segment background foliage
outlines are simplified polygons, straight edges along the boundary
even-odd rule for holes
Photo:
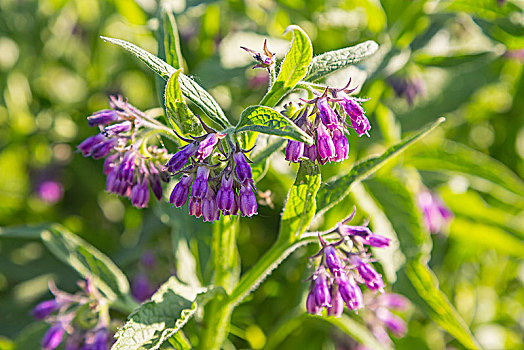
[[[359,209],[358,221],[370,216],[374,231],[398,236],[401,250],[421,258],[401,269],[391,250],[381,258],[384,273],[394,290],[407,294],[417,306],[410,311],[408,336],[394,341],[398,348],[436,349],[465,346],[455,332],[435,326],[430,299],[418,300],[420,293],[408,290],[410,275],[424,270],[427,261],[438,279],[441,290],[484,348],[523,347],[524,213],[524,83],[522,65],[524,30],[523,3],[515,1],[381,1],[188,1],[173,2],[187,70],[219,103],[227,115],[237,119],[246,107],[257,104],[265,93],[265,70],[250,70],[251,60],[238,46],[258,48],[267,36],[270,47],[282,59],[289,44],[281,35],[289,25],[299,24],[312,40],[315,55],[374,39],[381,47],[373,57],[327,79],[330,85],[344,86],[349,75],[362,86],[359,95],[371,98],[364,105],[372,124],[372,138],[352,139],[350,162],[322,167],[323,184],[332,176],[349,173],[352,163],[383,152],[405,135],[444,115],[448,120],[435,131],[363,183],[351,187],[350,196],[319,219],[318,228],[331,227],[355,203]],[[99,39],[101,35],[127,40],[155,54],[158,50],[155,35],[160,24],[155,1],[109,0],[63,0],[21,1],[0,0],[0,227],[56,221],[107,255],[132,279],[141,271],[140,257],[152,250],[160,263],[150,277],[157,286],[175,273],[183,279],[188,254],[198,252],[202,260],[196,262],[200,282],[210,282],[212,272],[206,266],[211,237],[211,225],[200,225],[163,203],[146,210],[135,209],[126,201],[105,193],[101,162],[85,159],[75,153],[75,145],[93,133],[83,118],[107,105],[106,95],[120,92],[139,108],[146,109],[163,105],[156,90],[160,82],[148,68],[126,52]],[[316,248],[299,248],[261,286],[235,309],[228,344],[241,348],[331,348],[349,344],[341,328],[315,317],[303,317],[303,300],[308,273],[307,258]],[[37,348],[19,342],[43,330],[33,323],[29,310],[40,300],[48,298],[47,281],[53,277],[62,288],[73,291],[77,275],[46,249],[51,243],[29,231],[24,241],[7,233],[0,243],[0,348],[17,342],[20,348]],[[282,156],[274,156],[265,178],[257,185],[260,191],[271,189],[271,203],[259,206],[259,216],[242,221],[237,240],[243,274],[251,268],[278,237],[281,206],[299,168],[285,163]],[[456,215],[446,232],[412,244],[420,249],[404,249],[421,222],[412,199],[418,173],[424,185],[437,191]],[[396,96],[390,84],[391,76],[423,79],[426,91],[411,104]],[[61,182],[65,195],[53,205],[38,196],[37,185],[48,178]],[[419,288],[431,291],[432,277],[430,272]],[[110,282],[125,288],[125,284],[109,273]],[[454,328],[452,319],[442,321]],[[196,327],[192,320],[185,327]]]

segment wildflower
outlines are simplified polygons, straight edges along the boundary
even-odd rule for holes
[[[197,167],[196,176],[191,192],[191,196],[199,199],[203,199],[206,193],[208,186],[208,180],[210,172],[210,168],[206,166]]]
[[[320,164],[323,164],[328,161],[335,159],[335,147],[332,138],[323,124],[319,124],[317,131],[317,152]]]
[[[363,300],[362,293],[360,289],[354,279],[352,275],[348,278],[347,274],[342,273],[338,279],[339,289],[340,294],[345,303],[350,310],[357,310],[363,307]]]
[[[47,330],[42,339],[42,349],[47,350],[52,350],[58,347],[62,341],[65,331],[64,327],[59,323],[58,323]]]
[[[344,301],[339,291],[339,287],[337,284],[333,284],[330,291],[331,293],[331,306],[327,308],[327,312],[328,316],[332,316],[339,317],[342,315],[344,308]]]
[[[208,186],[206,194],[202,202],[202,216],[204,222],[211,222],[219,219],[220,215],[220,211],[216,204],[216,200],[215,191],[209,186]]]
[[[33,310],[33,314],[34,318],[39,320],[43,319],[48,316],[53,312],[57,310],[60,306],[60,304],[55,300],[57,299],[54,299],[50,300],[44,301],[38,304]]]
[[[257,214],[257,204],[255,196],[251,188],[251,184],[245,184],[243,183],[240,188],[239,203],[239,208],[242,215],[250,217]]]
[[[334,157],[335,162],[341,162],[348,158],[349,154],[349,146],[350,148],[349,142],[346,137],[343,131],[339,129],[334,129],[332,139],[335,151]]]
[[[422,212],[426,228],[432,233],[437,233],[441,231],[444,227],[446,223],[452,219],[453,214],[445,205],[441,199],[437,195],[426,190],[422,190],[418,195],[418,205]]]
[[[110,124],[118,120],[120,118],[119,117],[116,111],[112,109],[106,109],[97,112],[87,118],[88,121],[88,125],[91,127],[101,125],[105,125]]]
[[[166,165],[167,170],[170,172],[176,172],[182,169],[187,163],[190,158],[198,152],[198,147],[197,143],[192,143],[187,145],[181,150],[173,155]]]
[[[247,182],[252,183],[252,171],[250,166],[247,160],[245,155],[240,151],[233,154],[233,159],[235,164],[235,168],[238,181],[242,184],[244,184]]]
[[[312,288],[308,294],[306,302],[306,309],[309,314],[317,315],[321,313],[322,307],[318,305],[317,306],[315,295]]]
[[[304,155],[304,152],[305,144],[301,142],[292,140],[288,140],[287,146],[285,152],[285,159],[289,161],[294,163],[299,162],[300,158]]]
[[[249,49],[245,47],[241,46],[241,48],[253,55],[253,58],[258,62],[253,68],[253,69],[258,68],[266,68],[269,72],[271,67],[274,66],[275,62],[275,54],[270,52],[268,48],[267,47],[267,40],[268,39],[264,40],[263,51],[259,52]]]
[[[225,212],[230,212],[235,204],[235,193],[233,189],[233,177],[230,175],[223,175],[221,182],[221,186],[217,193],[216,200],[217,205],[218,209],[222,210]]]
[[[194,178],[194,174],[193,173],[189,174],[185,174],[177,184],[174,188],[171,194],[170,198],[169,203],[173,204],[175,207],[179,208],[185,204],[187,200],[189,193],[190,188]]]
[[[316,103],[319,113],[320,118],[323,124],[330,130],[337,129],[338,126],[337,117],[335,113],[330,106],[327,97],[324,96],[317,99]]]
[[[331,306],[331,297],[330,292],[327,281],[325,270],[321,268],[317,272],[317,273],[312,282],[313,284],[313,291],[316,305],[323,307],[327,307]]]

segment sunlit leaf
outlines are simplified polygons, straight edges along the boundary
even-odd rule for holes
[[[320,79],[331,73],[348,66],[349,65],[355,64],[365,59],[375,53],[378,48],[378,44],[371,40],[349,47],[333,51],[326,52],[313,58],[309,67],[308,73],[305,79],[307,81],[315,81]]]
[[[174,14],[170,9],[163,8],[161,12],[163,25],[163,32],[164,36],[163,43],[165,55],[166,62],[176,69],[183,68],[183,58],[180,46],[180,40],[177,26]]]
[[[298,26],[292,25],[287,28],[285,32],[293,32],[293,37],[291,46],[284,59],[277,77],[271,88],[262,100],[260,104],[273,107],[290,91],[294,88],[297,83],[306,75],[312,56],[312,47],[310,39],[304,31]]]
[[[313,143],[312,138],[308,135],[293,122],[282,114],[271,108],[263,106],[250,106],[243,111],[236,129],[236,132],[251,131],[280,136],[310,144]]]

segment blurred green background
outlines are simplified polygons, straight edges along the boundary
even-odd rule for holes
[[[252,61],[238,46],[260,49],[264,38],[269,38],[269,47],[282,59],[289,43],[281,35],[289,24],[298,24],[310,35],[316,55],[371,39],[379,43],[380,51],[367,61],[327,79],[329,84],[343,87],[350,75],[360,86],[359,96],[371,98],[364,106],[372,124],[371,138],[351,139],[351,159],[343,165],[326,165],[323,170],[323,179],[350,169],[352,161],[378,153],[402,135],[444,115],[448,121],[425,141],[414,146],[400,162],[419,169],[424,185],[439,192],[456,217],[444,234],[433,235],[434,246],[430,264],[440,280],[442,288],[482,345],[490,349],[523,348],[524,326],[524,244],[524,200],[522,180],[524,176],[524,2],[518,1],[498,2],[494,0],[465,1],[371,0],[323,1],[319,0],[201,1],[173,1],[188,72],[217,99],[227,114],[236,118],[245,107],[257,103],[266,91],[266,71],[250,69]],[[143,253],[153,251],[160,263],[151,278],[156,284],[163,282],[175,268],[169,237],[169,216],[181,214],[177,210],[150,202],[153,209],[137,210],[127,200],[105,193],[101,162],[85,159],[75,152],[76,145],[93,133],[84,118],[107,105],[108,94],[122,94],[142,110],[161,105],[154,74],[129,54],[99,39],[100,34],[120,38],[156,53],[157,3],[153,0],[52,0],[32,1],[0,0],[0,226],[58,221],[110,256],[131,278],[141,270],[139,260]],[[302,248],[289,259],[234,312],[231,340],[238,348],[265,348],[344,349],[350,346],[347,339],[333,327],[316,319],[293,320],[290,316],[300,312],[308,272],[306,256],[314,254],[314,248]],[[0,242],[0,336],[14,340],[32,321],[30,310],[39,301],[49,297],[46,280],[53,277],[59,286],[72,292],[77,275],[57,261],[39,242],[4,239]],[[281,157],[274,157],[267,177],[258,185],[259,191],[271,190],[274,207],[260,205],[258,217],[243,221],[238,241],[243,270],[248,269],[276,238],[281,207],[297,168],[286,164]],[[420,312],[412,310],[407,337],[395,341],[397,348],[430,349],[461,346]],[[396,80],[418,82],[423,86],[411,105],[404,96],[397,96],[391,85]],[[374,227],[374,211],[360,207],[361,197],[356,193],[346,204],[355,203]],[[42,182],[57,183],[56,199],[42,195]],[[463,157],[449,158],[448,151],[456,149],[455,142],[464,145]],[[321,225],[329,226],[337,215],[331,213]]]

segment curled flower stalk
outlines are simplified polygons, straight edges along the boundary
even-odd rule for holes
[[[388,246],[390,242],[388,238],[371,232],[367,226],[350,226],[346,224],[353,217],[354,212],[349,218],[337,225],[335,229],[325,234],[336,233],[340,238],[337,242],[328,243],[319,233],[320,251],[310,259],[314,260],[320,257],[320,262],[312,276],[310,289],[306,303],[306,308],[308,313],[320,315],[325,306],[328,316],[338,317],[343,313],[344,305],[356,313],[365,306],[360,285],[364,285],[373,292],[383,292],[384,284],[381,276],[372,265],[373,259],[367,250],[367,246],[378,247]]]

